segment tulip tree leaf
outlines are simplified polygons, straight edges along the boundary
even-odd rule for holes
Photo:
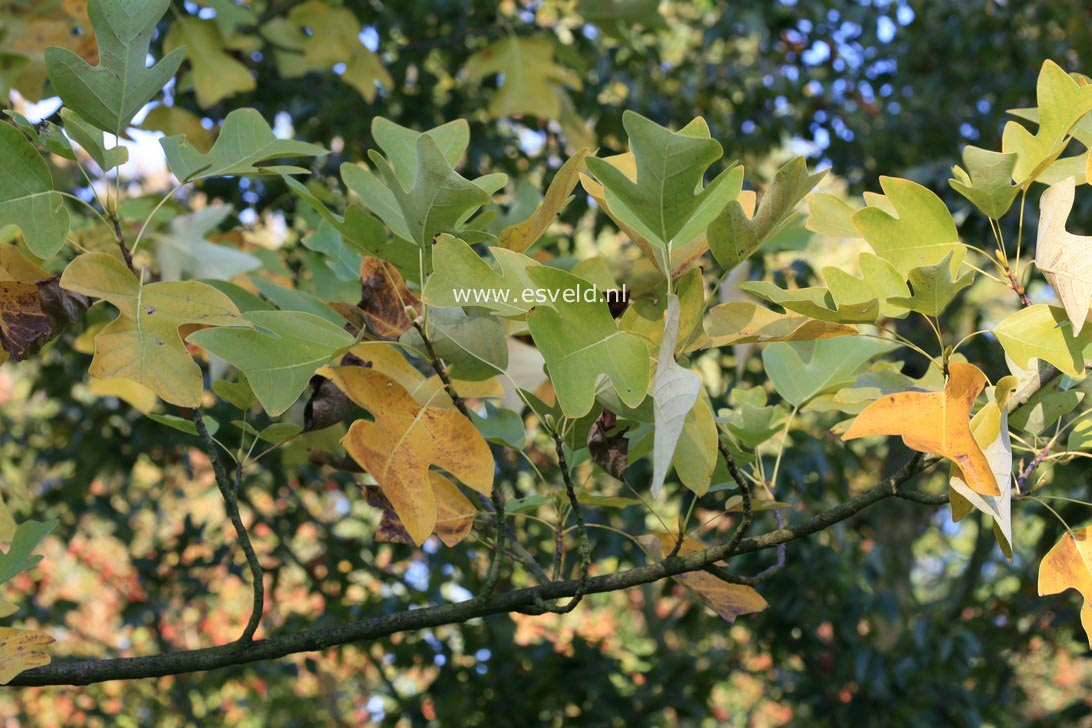
[[[436,527],[438,509],[430,478],[430,466],[441,468],[468,487],[486,495],[492,492],[495,465],[488,444],[472,423],[458,411],[421,405],[398,383],[381,372],[369,368],[349,366],[325,369],[324,373],[346,394],[374,417],[374,421],[356,420],[341,441],[346,450],[377,482],[415,544],[421,545]]]
[[[1009,121],[1003,131],[1002,152],[1018,154],[1012,178],[1022,187],[1027,187],[1064,151],[1069,133],[1079,120],[1092,109],[1092,85],[1081,85],[1053,61],[1048,60],[1043,65],[1037,81],[1037,95],[1039,126],[1034,135],[1017,121]]]
[[[185,277],[226,280],[260,267],[262,262],[254,256],[230,246],[214,243],[206,239],[207,234],[218,227],[232,212],[232,205],[216,205],[191,213],[173,218],[170,223],[168,233],[156,236],[156,256],[159,263],[162,280],[169,281],[179,280]]]
[[[315,371],[352,347],[354,338],[338,326],[312,314],[296,311],[252,311],[246,317],[256,328],[252,330],[206,329],[192,333],[187,340],[218,356],[242,371],[262,406],[270,416],[279,416],[292,405],[306,388]]]
[[[14,362],[22,361],[40,350],[45,344],[54,339],[70,324],[79,319],[88,306],[86,297],[60,289],[57,276],[52,276],[24,256],[15,245],[0,245],[0,362],[10,357]]]
[[[676,451],[686,417],[693,407],[703,386],[701,376],[697,373],[676,363],[674,352],[679,333],[680,314],[678,297],[673,294],[668,297],[667,308],[663,326],[663,338],[660,345],[656,371],[651,383],[651,395],[653,399],[654,433],[653,473],[650,487],[654,498],[659,496],[667,473],[669,464]]]
[[[89,371],[96,378],[124,378],[146,386],[167,402],[186,407],[198,407],[203,387],[201,369],[192,359],[183,342],[179,329],[188,325],[219,327],[244,327],[249,325],[229,298],[211,286],[197,281],[142,283],[119,259],[104,253],[87,253],[73,260],[64,271],[60,283],[63,288],[88,296],[105,300],[119,309],[119,317],[98,332],[95,338],[95,355]]]
[[[950,374],[943,392],[904,392],[888,395],[873,403],[859,414],[842,439],[847,441],[858,438],[882,435],[900,435],[907,446],[920,452],[937,454],[950,460],[958,467],[962,479],[970,489],[984,496],[1000,496],[1000,491],[990,463],[973,435],[970,425],[970,412],[974,402],[985,386],[986,377],[976,366],[962,362],[952,362],[949,367]]]
[[[899,273],[890,262],[878,256],[868,253],[862,253],[859,257],[859,265],[862,272],[862,277],[855,276],[838,267],[830,266],[823,268],[822,273],[827,283],[831,297],[839,310],[852,310],[857,306],[873,301],[877,302],[877,315],[882,318],[905,318],[909,313],[909,309],[894,303],[894,299],[911,295],[905,276]]]
[[[116,145],[110,149],[106,148],[104,138],[104,132],[83,120],[74,110],[66,108],[61,110],[60,114],[64,122],[64,130],[70,138],[82,147],[100,168],[104,173],[128,161],[128,149],[120,145]]]
[[[1040,219],[1036,249],[1036,264],[1055,290],[1073,326],[1074,333],[1080,334],[1088,316],[1092,297],[1092,236],[1082,236],[1067,232],[1066,224],[1073,207],[1075,195],[1075,180],[1071,177],[1050,187],[1043,193],[1040,205]]]
[[[738,193],[739,172],[735,169],[724,170],[707,187],[701,184],[707,167],[722,157],[721,145],[710,137],[708,127],[699,119],[678,132],[674,132],[632,111],[623,114],[623,124],[629,137],[635,160],[635,179],[631,179],[622,170],[602,159],[590,157],[586,160],[589,169],[603,186],[610,209],[654,246],[668,253],[704,233],[709,224]]]
[[[93,67],[77,54],[65,48],[50,47],[45,50],[45,61],[51,83],[64,104],[99,129],[118,135],[125,130],[139,110],[159,92],[176,73],[185,55],[183,49],[176,49],[149,68],[146,63],[157,23],[169,7],[169,0],[143,0],[136,4],[129,0],[90,0],[87,7],[99,50],[99,64]]]
[[[999,545],[1009,560],[1013,560],[1011,506],[1012,494],[1012,446],[1008,427],[1007,400],[1016,385],[1016,378],[1010,376],[1001,380],[995,390],[994,399],[978,411],[972,419],[970,425],[974,436],[991,466],[1000,494],[996,496],[983,495],[968,486],[954,465],[950,473],[950,498],[953,521],[958,522],[973,509],[977,509],[992,518]]]
[[[206,154],[196,150],[182,134],[159,140],[172,173],[181,181],[185,182],[216,177],[306,172],[306,169],[290,166],[266,166],[261,163],[286,157],[312,157],[324,155],[327,151],[318,145],[299,141],[278,139],[260,113],[253,109],[238,109],[228,114],[213,146]]]
[[[535,286],[526,274],[526,268],[540,265],[535,260],[513,251],[498,247],[489,248],[499,269],[499,273],[461,239],[442,233],[433,249],[433,270],[423,291],[423,300],[430,305],[443,307],[470,305],[485,308],[503,315],[519,315],[525,313],[538,303],[537,299],[527,300],[522,292],[534,290]]]
[[[591,410],[601,375],[607,377],[624,404],[635,408],[645,397],[649,383],[649,355],[647,346],[639,337],[619,330],[605,302],[588,303],[560,301],[552,307],[539,306],[528,315],[528,323],[532,337],[542,353],[561,408],[567,417],[582,417]],[[588,284],[576,276],[553,268],[538,267],[527,269],[527,274],[537,286],[552,289],[586,288]]]
[[[1066,531],[1059,542],[1054,545],[1040,563],[1038,579],[1038,592],[1040,596],[1057,594],[1070,589],[1078,591],[1083,599],[1083,604],[1080,614],[1082,626],[1092,648],[1092,527],[1084,527]]]
[[[53,179],[46,163],[31,143],[14,126],[0,122],[0,168],[5,174],[0,175],[0,219],[3,223],[17,226],[31,251],[40,258],[50,258],[62,248],[69,232],[70,220],[62,195],[54,189]]]
[[[1014,153],[1003,153],[982,149],[968,144],[963,150],[962,157],[966,169],[957,165],[953,167],[953,178],[949,179],[950,186],[966,198],[991,219],[998,220],[1008,211],[1021,188],[1012,182],[1013,174],[1019,156]]]
[[[872,299],[841,305],[836,302],[831,290],[817,286],[788,290],[777,287],[774,283],[766,281],[749,281],[738,285],[741,289],[791,311],[820,320],[837,323],[873,323],[879,318],[880,306],[878,300]]]
[[[519,114],[524,114],[554,120],[561,119],[562,103],[559,94],[563,94],[565,86],[579,89],[582,84],[579,76],[554,60],[555,49],[554,40],[545,36],[522,37],[511,34],[490,44],[467,59],[461,71],[467,78],[479,80],[494,74],[502,74],[503,78],[488,108],[489,115],[497,119]]]
[[[1092,341],[1092,328],[1083,330],[1080,335],[1073,336],[1073,326],[1062,309],[1042,304],[1037,304],[1017,311],[999,323],[992,331],[1016,365],[1026,368],[1033,357],[1048,362],[1070,376],[1079,376],[1084,368],[1084,350]]]
[[[709,246],[718,263],[726,270],[734,268],[787,226],[796,216],[795,210],[800,201],[826,176],[827,170],[809,175],[804,157],[796,157],[785,164],[776,173],[762,197],[753,216],[749,217],[738,200],[731,201],[708,227]]]
[[[710,309],[706,323],[706,332],[711,346],[722,346],[752,343],[764,343],[780,341],[798,341],[833,338],[858,334],[858,330],[851,326],[814,319],[804,315],[792,313],[780,314],[748,302],[733,302],[720,305]]]
[[[519,253],[524,253],[540,238],[573,198],[571,194],[579,178],[579,173],[590,150],[584,147],[567,160],[555,175],[548,188],[542,201],[527,219],[503,229],[500,235],[500,247]]]
[[[893,297],[888,299],[890,303],[929,316],[937,317],[943,311],[960,291],[970,286],[974,281],[974,272],[970,271],[953,280],[950,254],[936,264],[914,268],[909,274],[909,282],[913,290],[912,296],[904,297]]]
[[[798,407],[824,392],[835,390],[852,382],[856,373],[869,361],[879,354],[895,349],[898,344],[862,337],[836,340],[830,339],[808,342],[778,343],[768,345],[763,352],[762,357],[766,372],[780,395],[789,403]]]
[[[937,263],[950,254],[953,271],[957,270],[965,255],[965,249],[961,243],[951,214],[941,199],[929,189],[909,180],[881,176],[880,183],[884,193],[883,200],[893,208],[893,214],[874,204],[857,211],[852,218],[853,224],[877,254],[891,262],[898,272],[906,276],[913,268]]]
[[[55,642],[53,637],[43,632],[4,627],[0,627],[0,685],[6,685],[20,673],[33,668],[48,665],[52,659],[44,650],[45,646]]]
[[[164,51],[169,52],[183,47],[192,67],[192,79],[198,105],[203,108],[209,108],[224,99],[236,94],[253,90],[257,85],[247,66],[225,51],[225,41],[217,22],[184,15],[174,22],[164,42]]]
[[[430,244],[435,236],[443,232],[456,232],[471,214],[491,200],[487,189],[459,175],[431,135],[423,134],[416,139],[416,163],[411,185],[405,186],[400,180],[398,171],[392,162],[373,150],[368,153],[375,168],[375,173],[356,165],[344,164],[341,169],[343,180],[397,236],[423,247]]]
[[[715,576],[701,571],[697,571],[673,577],[698,596],[701,601],[729,624],[733,624],[738,616],[764,611],[769,606],[766,600],[752,587],[747,585],[726,583]],[[640,536],[637,541],[652,562],[661,560],[674,551],[678,538],[677,534],[663,533]],[[700,542],[685,537],[677,555],[684,556],[702,551],[705,547]]]
[[[450,363],[452,376],[469,381],[481,381],[489,379],[504,371],[508,364],[507,338],[502,321],[481,308],[429,308],[425,329],[437,355]],[[424,354],[426,349],[417,330],[410,330],[402,338],[402,342],[417,349]]]

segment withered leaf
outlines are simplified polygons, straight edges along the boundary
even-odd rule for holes
[[[593,461],[609,474],[620,480],[624,480],[625,472],[628,465],[628,441],[625,436],[628,427],[617,428],[617,417],[615,413],[605,408],[593,424],[588,435],[588,445]]]
[[[362,296],[358,308],[362,311],[364,322],[379,338],[395,341],[413,325],[405,309],[411,307],[420,312],[421,304],[419,297],[407,287],[401,275],[393,265],[377,257],[365,257],[361,265]]]
[[[0,246],[0,345],[13,361],[21,361],[36,353],[47,343],[58,336],[68,325],[78,319],[90,304],[86,297],[60,288],[57,276],[51,276],[29,260],[13,245]]]

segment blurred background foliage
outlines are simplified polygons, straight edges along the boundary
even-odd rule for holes
[[[466,169],[548,177],[576,146],[623,152],[621,111],[628,108],[676,127],[701,114],[718,140],[760,180],[791,150],[835,171],[848,194],[878,189],[878,174],[906,176],[929,186],[959,210],[970,210],[945,184],[964,142],[996,149],[1007,109],[1033,105],[1036,74],[1047,57],[1069,70],[1090,71],[1092,6],[1043,0],[714,2],[421,0],[176,2],[159,32],[154,52],[184,23],[220,53],[197,57],[141,125],[145,132],[214,127],[232,107],[254,106],[282,132],[323,144],[334,151],[315,168],[315,183],[333,185],[338,164],[364,158],[377,114],[420,130],[460,117],[473,124]],[[1018,556],[1008,565],[976,516],[952,526],[949,513],[900,502],[882,504],[788,550],[788,567],[762,589],[772,608],[729,627],[669,583],[592,598],[567,617],[504,616],[251,667],[89,688],[9,690],[0,695],[0,715],[25,725],[539,725],[624,725],[1089,724],[1092,672],[1072,599],[1035,596],[1035,567],[1060,530],[1035,503],[1021,503],[1016,513]],[[246,619],[250,591],[205,458],[193,440],[142,417],[118,399],[96,396],[86,388],[87,348],[69,337],[31,362],[0,367],[0,473],[7,502],[22,518],[58,518],[62,522],[43,550],[46,564],[14,585],[33,594],[18,616],[54,630],[56,656],[107,656],[204,646],[233,639]],[[308,466],[304,449],[315,440],[276,452],[242,494],[272,584],[264,631],[292,630],[466,597],[481,549],[373,545],[376,517],[350,478]],[[0,85],[12,90],[15,107],[47,118],[55,109],[36,69],[44,44],[87,42],[79,0],[0,1]],[[825,440],[832,419],[817,415],[794,429],[783,466],[796,512],[810,513],[837,502],[906,459],[894,446],[886,459],[865,462]],[[493,43],[548,38],[558,68],[542,107],[557,114],[495,113],[502,77],[467,74],[468,63]],[[199,194],[235,204],[253,246],[271,248],[298,239],[307,222],[275,179],[206,181]],[[291,70],[284,44],[310,42],[286,31],[285,20],[320,4],[352,13],[348,32],[379,61],[349,82],[351,60],[320,57],[303,73]],[[801,280],[848,253],[818,248],[803,229],[758,264],[791,271]],[[554,242],[563,253],[587,246],[618,247],[614,230],[579,197],[563,215],[573,234]],[[1038,471],[1062,494],[1089,499],[1088,468],[1061,464]],[[604,529],[595,538],[600,569],[638,560],[627,540]],[[633,508],[594,510],[593,519],[631,533],[644,531],[646,514]],[[971,291],[958,314],[970,329],[1000,304]],[[168,180],[152,166],[128,170],[135,192],[162,192]],[[529,518],[513,517],[527,543],[549,554],[552,535]],[[721,368],[761,382],[759,363],[726,350]],[[313,38],[336,54],[346,28],[334,23]],[[982,216],[962,216],[964,237],[988,235]],[[1071,524],[1088,520],[1087,510],[1073,503],[1059,510]],[[551,468],[546,442],[527,449],[540,468]],[[209,101],[242,68],[250,82]],[[514,482],[529,466],[510,457],[500,463]],[[743,568],[763,568],[770,555],[742,556]],[[298,251],[285,254],[289,267],[304,265]]]

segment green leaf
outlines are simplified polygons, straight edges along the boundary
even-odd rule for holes
[[[40,125],[33,124],[25,116],[7,108],[3,113],[8,116],[30,142],[43,146],[49,152],[74,162],[77,158],[69,140],[57,125],[49,121],[42,121]],[[66,112],[62,111],[62,116]]]
[[[250,279],[261,294],[270,300],[280,309],[287,311],[305,312],[323,319],[331,324],[341,327],[345,322],[344,318],[323,301],[314,295],[301,291],[280,286],[265,278],[251,275]]]
[[[974,282],[974,270],[969,271],[953,281],[950,254],[934,265],[916,267],[909,272],[909,283],[913,290],[912,295],[904,297],[893,297],[888,299],[888,303],[930,316],[937,317],[943,311],[959,292],[968,287]]]
[[[1037,96],[1039,123],[1038,129],[1034,135],[1018,122],[1009,121],[1003,130],[1002,152],[1018,154],[1012,178],[1024,188],[1031,184],[1064,150],[1071,130],[1083,116],[1092,110],[1092,86],[1080,84],[1052,60],[1046,60],[1043,65],[1037,81]]]
[[[104,253],[87,253],[73,260],[64,271],[60,283],[63,288],[107,301],[119,309],[119,317],[98,332],[95,338],[95,355],[89,371],[96,378],[124,378],[146,386],[167,402],[184,407],[199,406],[203,385],[201,369],[192,359],[179,334],[179,327],[192,324],[216,327],[238,327],[249,326],[229,298],[214,288],[197,281],[141,283],[120,259]]]
[[[837,309],[851,310],[857,306],[875,301],[878,305],[877,317],[882,318],[905,318],[910,312],[904,307],[892,304],[891,299],[901,297],[908,297],[912,294],[904,276],[897,271],[887,260],[867,252],[859,255],[859,266],[863,275],[859,278],[838,267],[829,266],[822,269],[822,273]]]
[[[425,330],[438,356],[451,364],[452,377],[468,381],[484,381],[506,370],[508,363],[507,339],[503,323],[482,308],[429,308]],[[426,348],[416,329],[410,329],[401,338],[402,342],[417,349],[425,355]]]
[[[456,232],[472,213],[490,201],[490,195],[484,188],[457,173],[431,136],[422,134],[417,141],[417,162],[412,184],[404,188],[392,163],[373,150],[369,154],[382,184],[368,170],[348,163],[342,166],[342,177],[348,187],[359,195],[396,235],[426,248],[440,232]]]
[[[1012,179],[1018,156],[1014,153],[1000,153],[979,148],[972,145],[968,145],[963,148],[962,157],[966,169],[957,165],[952,168],[953,178],[948,180],[951,187],[966,198],[987,216],[995,220],[999,219],[1008,211],[1020,189],[1018,185],[1013,184]]]
[[[707,397],[701,396],[687,414],[671,462],[677,477],[684,486],[699,496],[705,495],[709,489],[719,458],[719,454],[717,446],[718,432],[714,416]]]
[[[290,189],[320,214],[323,219],[334,227],[341,235],[343,240],[359,253],[380,257],[393,263],[405,276],[408,269],[414,271],[418,269],[419,251],[417,246],[404,240],[395,239],[389,243],[386,229],[380,221],[358,205],[348,205],[343,216],[331,211],[311,188],[286,174],[280,176]]]
[[[783,428],[788,411],[784,405],[780,404],[772,406],[768,405],[766,391],[760,388],[745,390],[737,387],[732,390],[729,397],[730,409],[720,418],[730,433],[744,446],[754,449],[771,438]]]
[[[53,181],[48,167],[36,148],[14,127],[0,122],[0,169],[4,172],[0,177],[0,218],[4,225],[13,225],[19,228],[28,247],[38,257],[48,259],[57,253],[63,246],[69,231],[70,219],[62,195],[54,190]]]
[[[280,444],[294,437],[302,432],[302,427],[293,423],[282,422],[272,424],[262,429],[256,436],[260,439],[275,444]]]
[[[328,220],[322,219],[313,232],[302,239],[303,245],[309,249],[322,254],[326,257],[325,263],[338,279],[345,281],[360,281],[360,268],[364,257],[358,252],[348,247],[343,240],[342,236],[335,225]]]
[[[965,249],[960,242],[954,221],[943,201],[929,189],[909,180],[880,176],[880,183],[886,197],[881,198],[895,210],[893,215],[874,204],[853,214],[852,222],[876,253],[890,262],[904,276],[916,267],[938,263],[950,254],[953,272],[957,270],[965,255]]]
[[[797,217],[795,210],[800,202],[827,174],[827,170],[809,175],[804,157],[795,157],[778,170],[761,199],[753,218],[748,218],[739,200],[732,200],[708,226],[708,239],[711,251],[718,262],[726,270],[730,270],[747,258]]]
[[[449,234],[441,234],[433,250],[433,272],[429,277],[421,297],[430,306],[445,307],[470,305],[485,308],[507,316],[524,314],[540,301],[524,295],[524,291],[533,291],[535,286],[525,272],[528,267],[539,266],[538,262],[524,255],[498,247],[491,247],[490,251],[500,271],[496,271],[465,242]]]
[[[1067,444],[1067,450],[1074,452],[1087,452],[1092,451],[1092,419],[1086,419],[1079,422],[1070,433]]]
[[[54,520],[46,522],[27,521],[18,525],[7,552],[0,551],[0,585],[10,581],[14,576],[35,566],[44,557],[31,554],[44,539],[56,526],[58,522]]]
[[[177,49],[149,68],[147,60],[157,24],[169,7],[169,0],[143,0],[136,4],[129,0],[89,0],[88,11],[98,45],[99,64],[93,67],[72,51],[57,47],[46,48],[44,56],[50,82],[66,106],[100,129],[118,135],[128,127],[136,113],[164,87],[177,71],[184,57],[184,51]]]
[[[806,220],[806,228],[811,231],[834,238],[859,238],[860,234],[853,224],[852,219],[857,209],[839,197],[828,193],[814,193],[806,197],[808,212]]]
[[[60,111],[61,118],[65,121],[64,130],[72,140],[79,144],[96,163],[104,173],[127,162],[129,157],[128,149],[118,144],[111,148],[106,148],[103,131],[83,120],[74,110],[65,108]]]
[[[651,395],[653,399],[654,433],[653,473],[650,487],[654,497],[659,497],[666,476],[669,464],[675,453],[687,416],[694,406],[703,387],[701,376],[696,372],[678,365],[675,359],[675,347],[679,335],[680,309],[678,297],[673,294],[668,296],[666,315],[663,320],[663,337],[660,345],[656,371],[651,383]]]
[[[636,162],[636,178],[632,180],[619,168],[602,159],[590,157],[586,160],[589,169],[602,183],[610,209],[653,245],[669,253],[674,248],[685,244],[704,233],[710,223],[739,192],[743,169],[737,167],[724,171],[707,186],[703,186],[702,179],[707,168],[723,156],[720,143],[710,138],[708,126],[699,117],[678,132],[674,132],[632,111],[625,111],[623,121]]]
[[[418,132],[382,117],[375,117],[372,122],[371,129],[373,137],[393,168],[396,176],[403,187],[412,186],[418,169],[418,141],[424,135],[432,139],[449,165],[454,167],[465,153],[469,145],[470,138],[469,123],[462,119],[446,123],[425,132]]]
[[[194,422],[189,419],[174,415],[153,413],[145,413],[146,417],[158,423],[162,424],[175,430],[193,436],[198,436],[199,432]],[[220,424],[211,417],[206,416],[201,417],[210,436],[214,436],[218,430]]]
[[[879,317],[879,302],[874,299],[842,305],[837,304],[831,291],[821,287],[808,287],[790,290],[781,289],[771,282],[763,281],[750,281],[739,284],[739,288],[786,309],[819,320],[838,323],[874,323]]]
[[[257,258],[236,248],[214,243],[206,239],[207,234],[218,227],[233,211],[232,205],[216,205],[185,215],[181,215],[172,219],[167,234],[156,235],[156,257],[159,264],[162,280],[173,281],[185,278],[196,278],[228,280],[236,276],[260,267],[262,262]]]
[[[206,329],[192,333],[187,340],[222,358],[243,372],[259,401],[270,416],[278,416],[290,407],[307,387],[309,380],[316,370],[347,350],[353,343],[353,337],[336,325],[311,314],[295,311],[254,311],[247,315],[248,320],[258,328],[253,330]]]
[[[578,89],[582,86],[580,77],[570,70],[557,64],[554,59],[554,39],[545,35],[528,37],[509,34],[472,55],[463,66],[461,73],[471,80],[480,80],[494,74],[501,74],[503,78],[488,107],[489,116],[500,118],[520,114],[556,120],[561,116],[561,98],[565,86]]]
[[[245,412],[257,403],[257,399],[245,376],[241,376],[238,382],[229,382],[225,380],[216,380],[212,382],[212,388],[214,392],[220,399]]]
[[[180,181],[186,182],[222,176],[240,176],[270,174],[305,173],[306,169],[290,166],[266,166],[261,163],[286,157],[312,157],[325,155],[327,151],[318,145],[299,141],[278,139],[260,113],[253,109],[238,109],[228,114],[213,146],[206,154],[196,150],[182,134],[159,140],[172,172]]]
[[[780,395],[789,403],[798,407],[805,404],[814,397],[853,382],[855,374],[868,362],[876,356],[898,347],[898,344],[862,337],[797,343],[776,343],[768,345],[763,352],[762,357],[766,372]]]
[[[534,309],[528,316],[529,329],[545,360],[561,408],[567,417],[582,417],[592,409],[600,376],[608,377],[623,403],[633,408],[642,402],[648,389],[650,362],[648,348],[641,338],[619,330],[605,302],[588,303],[560,301],[550,308],[544,306]],[[554,268],[535,267],[527,269],[528,275],[538,287],[550,289],[583,289],[589,285],[576,276]]]
[[[1085,392],[1079,389],[1062,389],[1063,378],[1056,378],[1049,382],[1031,397],[1026,404],[1013,412],[1009,418],[1010,426],[1034,436],[1044,435],[1062,417],[1075,409],[1085,399]]]
[[[1079,377],[1085,366],[1083,351],[1092,341],[1092,327],[1083,329],[1080,335],[1073,337],[1073,324],[1068,319],[1064,310],[1044,304],[1037,304],[1017,311],[998,324],[993,331],[1007,353],[1018,366],[1026,369],[1031,358],[1037,358],[1048,362],[1070,376]]]
[[[487,441],[497,444],[504,445],[517,450],[522,450],[526,444],[526,433],[523,419],[518,413],[508,409],[497,408],[492,403],[486,402],[486,415],[482,416],[471,410],[471,419],[482,435]]]

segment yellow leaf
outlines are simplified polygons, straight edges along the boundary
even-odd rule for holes
[[[462,541],[470,533],[478,510],[473,504],[459,489],[455,483],[436,472],[432,471],[429,476],[437,506],[437,515],[434,533],[447,547],[453,547]],[[412,541],[394,510],[392,505],[379,488],[365,488],[366,499],[370,505],[381,509],[382,515],[375,537],[377,542],[410,544]]]
[[[154,410],[158,401],[154,391],[136,382],[120,378],[91,379],[88,385],[88,392],[98,397],[115,397],[125,402],[142,413],[147,414]]]
[[[192,65],[192,77],[199,107],[207,108],[226,98],[241,92],[253,90],[257,85],[247,66],[225,51],[223,38],[215,21],[189,17],[179,17],[172,26],[164,42],[164,52],[168,53],[176,48],[185,47],[187,55]]]
[[[949,378],[942,392],[902,392],[885,396],[864,409],[841,439],[846,440],[879,435],[900,435],[907,446],[920,452],[937,454],[955,462],[968,486],[977,493],[994,496],[1001,495],[990,464],[974,437],[969,424],[971,407],[986,383],[986,377],[976,366],[954,361],[949,368]]]
[[[731,625],[739,615],[764,611],[768,606],[767,601],[751,586],[727,583],[708,573],[700,571],[675,576],[674,578],[698,595],[702,602]],[[638,542],[651,560],[660,561],[675,548],[677,534],[658,533],[639,537]],[[678,553],[680,557],[706,549],[704,545],[692,539],[685,538]]]
[[[402,385],[379,371],[364,367],[336,367],[329,372],[336,385],[356,403],[372,414],[374,421],[359,420],[353,423],[341,442],[351,457],[374,477],[416,545],[422,544],[437,526],[438,506],[429,472],[431,466],[440,467],[471,488],[485,494],[491,493],[494,474],[494,461],[488,445],[474,425],[459,412],[419,404]]]
[[[710,345],[716,347],[736,344],[787,341],[815,340],[853,335],[859,333],[855,327],[816,319],[793,312],[780,314],[749,302],[732,302],[716,306],[709,311],[706,327]]]
[[[1042,596],[1060,593],[1070,588],[1078,590],[1085,600],[1081,612],[1082,625],[1092,648],[1092,565],[1092,527],[1084,527],[1065,534],[1060,541],[1053,546],[1043,559],[1040,565],[1038,584],[1038,594]]]
[[[571,193],[577,182],[586,157],[591,150],[583,148],[567,160],[558,171],[551,182],[540,205],[530,217],[523,221],[502,230],[500,237],[500,246],[519,253],[523,253],[546,232],[550,225],[572,199]]]
[[[108,301],[119,309],[120,316],[95,335],[95,355],[89,371],[95,378],[124,378],[146,386],[167,402],[186,407],[196,407],[199,403],[203,385],[201,370],[188,353],[179,330],[183,326],[250,326],[227,296],[209,285],[194,281],[143,283],[118,259],[105,253],[88,253],[78,257],[69,264],[61,277],[60,286],[68,290]]]
[[[0,683],[5,685],[23,671],[49,664],[51,660],[50,655],[43,650],[45,646],[54,642],[54,638],[42,632],[0,627]]]

